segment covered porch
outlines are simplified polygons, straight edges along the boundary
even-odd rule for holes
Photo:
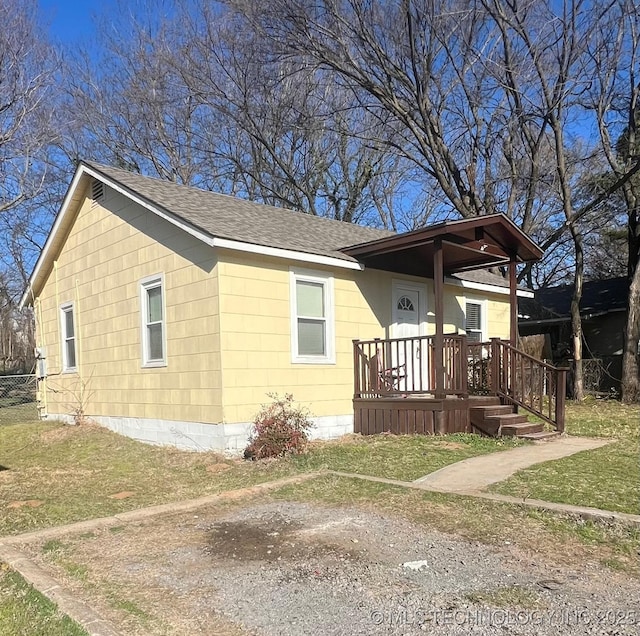
[[[531,424],[517,409],[523,408],[558,432],[563,432],[566,370],[553,367],[518,350],[517,314],[517,265],[541,259],[542,250],[504,215],[491,215],[465,220],[449,222],[351,247],[343,250],[370,268],[433,279],[434,297],[435,334],[408,338],[391,338],[353,341],[355,432],[369,434],[382,432],[438,434],[473,431],[489,435],[514,434],[533,436],[543,433],[541,423]],[[491,267],[507,267],[509,283],[509,340],[493,339],[489,342],[473,342],[464,334],[444,334],[444,276],[471,270],[484,269]]]

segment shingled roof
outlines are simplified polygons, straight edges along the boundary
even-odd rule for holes
[[[296,254],[309,255],[309,262],[319,262],[323,258],[338,259],[332,263],[344,262],[345,267],[359,269],[362,263],[355,257],[345,253],[343,249],[393,236],[394,232],[325,218],[287,209],[270,206],[142,175],[92,162],[82,161],[79,166],[39,258],[36,263],[21,301],[21,305],[36,294],[46,275],[46,267],[62,246],[74,217],[66,212],[81,203],[85,190],[84,186],[92,176],[101,180],[211,245],[247,250],[239,246],[255,246],[259,249],[286,250],[293,259]],[[487,271],[477,270],[454,274],[450,277],[471,283],[503,287],[509,287],[507,279]],[[229,245],[219,245],[224,241],[230,241]]]
[[[354,258],[341,252],[340,248],[370,241],[395,234],[387,230],[366,227],[257,203],[234,197],[136,174],[123,170],[94,163],[84,162],[88,167],[167,212],[180,218],[204,232],[214,237],[332,257],[355,262]]]
[[[608,279],[583,282],[583,291],[580,306],[580,313],[583,318],[587,318],[627,309],[629,293],[629,280],[625,277]],[[535,298],[523,301],[521,309],[527,315],[529,320],[536,321],[569,320],[574,284],[543,288],[535,291]]]
[[[343,222],[249,201],[235,197],[182,185],[91,162],[83,162],[89,168],[168,213],[178,217],[213,237],[331,257],[354,262],[358,261],[340,250],[347,247],[394,235],[391,231]],[[509,287],[508,279],[485,270],[477,270],[453,275],[451,277],[471,282],[504,287]]]

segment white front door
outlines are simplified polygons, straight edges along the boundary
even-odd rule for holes
[[[390,331],[391,338],[415,338],[426,333],[426,322],[425,289],[420,286],[394,281],[392,288],[392,323]],[[407,341],[409,342],[392,343],[390,355],[392,361],[392,365],[400,370],[397,374],[397,388],[402,391],[421,390],[426,387],[427,377],[421,378],[421,349],[419,341]]]

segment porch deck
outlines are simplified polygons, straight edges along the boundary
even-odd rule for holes
[[[536,359],[498,339],[485,343],[468,343],[465,336],[444,336],[444,349],[437,353],[434,338],[429,336],[398,339],[376,339],[368,341],[354,341],[354,432],[367,435],[385,432],[396,434],[446,434],[460,432],[476,432],[488,435],[512,434],[540,438],[543,425],[529,423],[526,417],[517,413],[522,408],[550,424],[558,432],[564,431],[564,401],[566,386],[566,369],[558,369]],[[438,380],[438,365],[443,375]]]
[[[486,398],[461,398],[454,396],[443,399],[436,399],[431,395],[422,394],[408,397],[390,396],[375,398],[354,398],[354,432],[366,435],[377,434],[385,432],[396,434],[440,434],[472,432],[469,414],[471,406],[486,403]]]

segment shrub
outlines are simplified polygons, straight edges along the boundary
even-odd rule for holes
[[[298,454],[305,451],[308,441],[308,433],[313,424],[310,420],[308,410],[295,405],[291,394],[285,394],[282,399],[276,394],[268,394],[274,402],[262,406],[254,420],[252,433],[247,447],[244,452],[245,459],[260,459],[272,457],[280,457],[290,454]]]

